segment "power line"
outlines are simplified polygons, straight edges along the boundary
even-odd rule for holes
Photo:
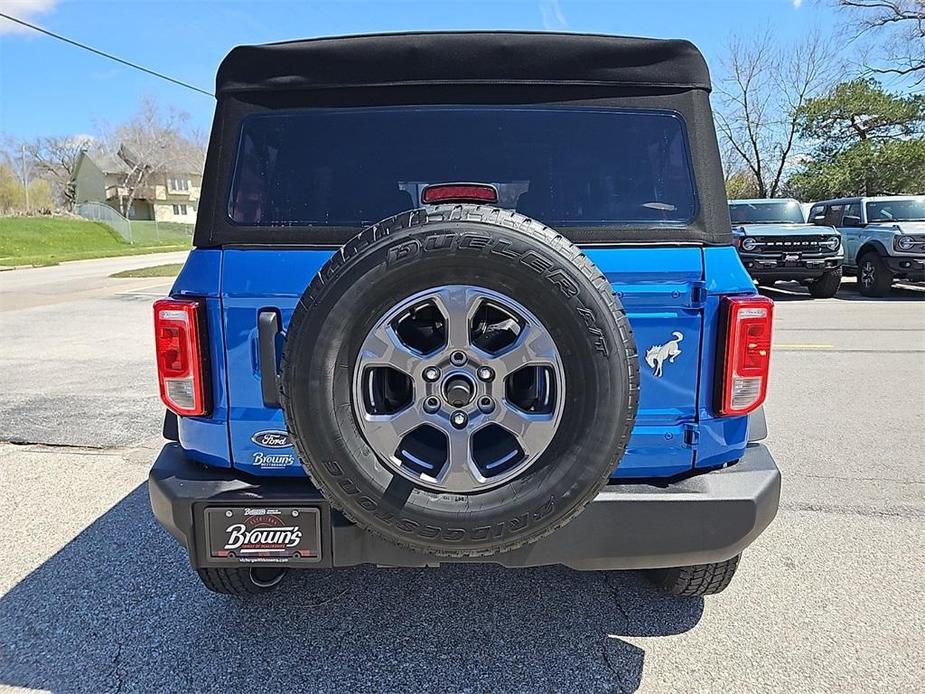
[[[203,89],[142,66],[58,34],[2,12],[0,12],[1,17],[51,37],[121,64],[175,84],[214,98],[214,94]]]

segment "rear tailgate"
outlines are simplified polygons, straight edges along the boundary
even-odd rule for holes
[[[640,353],[641,388],[639,416],[625,457],[616,477],[668,477],[690,470],[693,464],[692,429],[697,417],[703,314],[703,256],[700,248],[620,248],[591,250],[587,253],[608,277],[627,309]],[[284,331],[305,288],[332,252],[320,250],[225,249],[221,295],[226,342],[230,440],[234,467],[261,475],[303,475],[292,447],[284,440],[285,424],[281,409],[264,406],[258,358],[257,315],[263,309],[278,309]],[[674,361],[664,358],[660,377],[644,360],[646,350],[675,340],[674,332],[682,335]]]

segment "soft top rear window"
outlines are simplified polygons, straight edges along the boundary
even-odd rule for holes
[[[697,216],[698,201],[684,121],[677,112],[598,108],[412,106],[281,111],[249,116],[242,123],[227,213],[233,223],[250,226],[360,227],[420,205],[420,192],[428,183],[475,182],[494,184],[499,191],[501,207],[514,209],[554,227],[685,225]]]

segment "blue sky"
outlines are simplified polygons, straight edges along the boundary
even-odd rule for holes
[[[825,1],[815,0],[651,0],[642,3],[626,0],[438,1],[421,2],[400,0],[323,2],[312,0],[267,1],[239,0],[220,2],[197,0],[0,0],[0,11],[24,18],[48,29],[212,91],[216,66],[234,45],[328,35],[406,30],[501,29],[561,30],[692,39],[701,49],[712,66],[719,58],[731,32],[746,36],[768,29],[785,41],[799,38],[813,27],[831,27],[834,41],[840,20]],[[156,79],[30,31],[15,29],[5,22],[0,25],[0,132],[18,138],[55,134],[95,133],[100,122],[119,123],[132,115],[142,95],[150,94],[160,102],[189,112],[192,126],[208,129],[214,103],[212,99]]]

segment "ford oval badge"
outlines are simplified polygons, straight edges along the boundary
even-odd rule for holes
[[[251,439],[256,445],[267,448],[276,449],[289,447],[291,445],[287,432],[280,430],[263,430],[254,434]]]

